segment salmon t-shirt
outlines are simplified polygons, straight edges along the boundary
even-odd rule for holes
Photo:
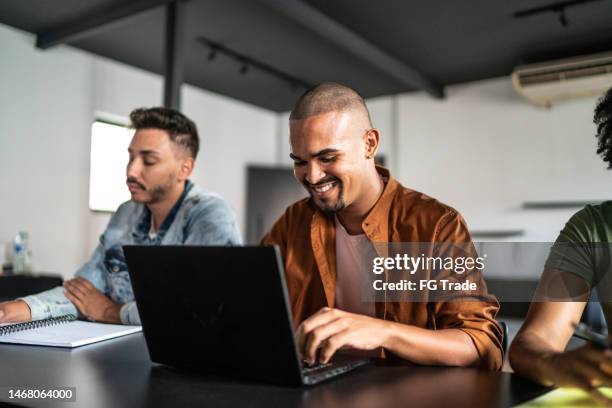
[[[371,279],[371,260],[375,255],[374,247],[365,234],[355,235],[350,235],[342,225],[336,216],[335,219],[336,232],[335,239],[337,280],[336,287],[336,298],[335,307],[345,311],[375,317],[375,303],[367,300],[367,286]]]

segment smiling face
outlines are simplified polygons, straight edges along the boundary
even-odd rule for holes
[[[369,128],[369,123],[365,122],[361,116],[350,110],[348,111],[333,111],[312,116],[299,120],[291,120],[290,128],[291,157],[294,161],[294,173],[297,180],[303,184],[311,196],[316,206],[324,212],[338,212],[359,202],[365,195],[367,175],[373,165],[371,158],[377,147],[372,148],[370,132],[377,132]],[[378,140],[376,134],[376,146]]]
[[[175,195],[176,191],[180,190],[191,171],[189,161],[194,162],[182,148],[177,146],[171,141],[167,131],[159,129],[139,129],[135,133],[128,149],[129,155],[129,160],[126,171],[127,178],[126,182],[133,201],[148,204],[155,204]]]

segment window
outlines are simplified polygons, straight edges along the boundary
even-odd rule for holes
[[[89,205],[90,209],[95,211],[114,212],[120,204],[130,199],[130,195],[125,183],[126,176],[125,172],[128,160],[128,154],[127,150],[134,131],[124,126],[97,120],[92,124],[91,143]]]

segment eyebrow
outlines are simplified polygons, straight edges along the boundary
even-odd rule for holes
[[[336,153],[340,152],[340,150],[332,148],[327,148],[311,155],[311,158],[313,158],[321,156],[332,153]],[[298,156],[297,156],[292,153],[289,154],[289,155],[291,159],[296,160],[304,160]]]
[[[147,156],[153,155],[156,156],[160,153],[154,150],[141,150],[137,152],[139,153],[139,154]],[[128,152],[133,154],[133,150],[130,148],[128,148]]]

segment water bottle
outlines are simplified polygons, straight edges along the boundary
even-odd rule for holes
[[[13,272],[16,274],[23,274],[29,272],[30,263],[29,261],[28,250],[29,252],[28,241],[29,237],[28,233],[24,231],[20,231],[15,237],[13,243]]]

